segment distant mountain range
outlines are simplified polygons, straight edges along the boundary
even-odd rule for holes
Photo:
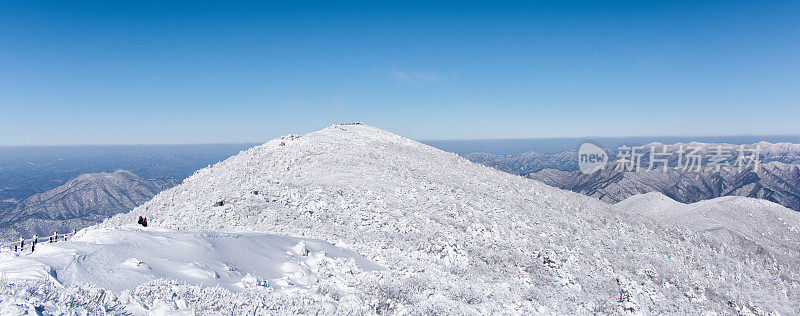
[[[126,212],[147,201],[160,191],[176,185],[178,181],[172,178],[160,179],[148,179],[138,176],[127,170],[120,170],[110,173],[92,173],[80,175],[60,186],[42,193],[35,194],[18,203],[15,207],[0,215],[0,238],[7,239],[21,236],[28,237],[35,234],[41,236],[50,235],[55,231],[64,232],[89,226],[116,214]]]
[[[665,172],[660,169],[647,171],[629,172],[617,171],[612,166],[593,174],[587,175],[579,171],[564,171],[551,169],[525,174],[526,177],[543,182],[549,185],[597,197],[605,202],[615,203],[637,194],[652,192],[659,192],[679,202],[692,203],[717,197],[728,196],[743,196],[764,199],[777,203],[800,212],[800,168],[796,165],[791,165],[778,162],[770,162],[762,165],[757,171],[750,170],[710,171],[698,172],[669,169]]]
[[[80,175],[89,173],[112,172],[116,170],[128,170],[144,178],[172,178],[181,180],[191,175],[197,170],[224,159],[254,145],[252,144],[197,144],[193,145],[119,145],[97,146],[52,146],[30,147],[0,147],[0,215],[9,211],[19,203],[32,195],[53,189]]]
[[[538,171],[545,169],[568,170],[578,170],[577,151],[566,151],[558,153],[550,154],[531,152],[520,154],[502,154],[474,153],[466,154],[464,157],[472,161],[503,171],[514,174],[525,174]]]
[[[748,148],[760,147],[760,167],[755,171],[751,168],[729,168],[717,171],[713,168],[705,168],[700,172],[692,170],[669,168],[664,173],[660,167],[655,170],[648,170],[651,150],[656,149],[655,153],[668,152],[674,153],[680,148],[696,147],[703,156],[702,165],[708,167],[709,159],[719,146],[733,149],[732,156],[724,160],[734,166],[738,145],[706,143],[682,143],[667,145],[656,143],[643,146],[639,172],[617,170],[617,163],[613,162],[597,173],[587,175],[577,170],[577,151],[567,151],[555,154],[526,153],[515,155],[498,155],[482,153],[475,153],[464,155],[467,159],[507,172],[520,175],[543,182],[549,185],[596,197],[606,202],[615,203],[637,194],[651,192],[659,192],[680,202],[691,203],[723,196],[743,196],[763,199],[775,202],[800,212],[800,144],[784,143],[775,144],[763,142],[745,146]],[[671,167],[678,165],[678,155],[674,154],[665,158]],[[614,151],[607,150],[614,161],[618,154]]]

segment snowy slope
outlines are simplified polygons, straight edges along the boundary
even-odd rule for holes
[[[693,314],[703,311],[723,313],[800,313],[800,268],[766,252],[754,252],[748,247],[725,244],[691,230],[655,225],[647,219],[621,213],[593,198],[557,189],[532,180],[504,173],[367,125],[334,125],[321,131],[273,140],[198,172],[178,186],[165,191],[129,213],[117,215],[91,230],[133,230],[139,215],[147,216],[152,227],[184,231],[259,232],[320,240],[348,248],[385,270],[353,270],[347,278],[348,292],[314,283],[307,285],[314,297],[303,297],[303,303],[280,304],[311,313],[482,314],[497,313],[589,314],[596,313]],[[202,297],[212,306],[225,306],[210,288],[192,289],[169,287],[155,280],[134,289],[131,299],[115,299],[112,304],[145,301],[147,306],[155,308],[153,297],[165,298],[172,308],[180,308],[178,301]],[[228,293],[226,301],[245,301],[238,307],[248,309],[265,302],[273,308],[279,298],[244,300],[245,294]],[[32,297],[54,305],[67,299],[50,299],[42,295]],[[94,302],[95,292],[85,291],[80,300]],[[281,290],[280,300],[292,296]],[[19,288],[10,285],[7,294]]]
[[[724,197],[687,204],[679,203],[658,192],[653,192],[634,196],[615,204],[613,208],[628,215],[637,215],[664,225],[669,225],[693,230],[727,245],[737,244],[743,247],[750,247],[757,251],[768,252],[781,257],[789,263],[800,264],[800,219],[795,212],[777,204],[768,201],[750,198],[734,197]]]
[[[141,284],[160,278],[179,280],[191,284],[222,287],[234,291],[257,286],[271,286],[277,288],[307,287],[310,283],[316,283],[321,276],[317,270],[324,264],[348,271],[356,269],[376,270],[381,268],[351,251],[334,246],[322,241],[256,233],[238,234],[157,229],[89,229],[82,231],[68,242],[44,243],[34,252],[20,255],[8,252],[0,253],[0,266],[7,280],[51,280],[64,285],[90,283],[112,291],[132,290]]]
[[[308,299],[314,300],[314,292],[325,286],[333,287],[341,299],[355,290],[349,288],[354,272],[381,270],[382,268],[346,249],[318,240],[297,238],[259,233],[247,233],[239,234],[159,229],[89,229],[83,230],[67,242],[41,243],[33,253],[16,254],[8,251],[0,253],[0,269],[3,282],[19,284],[54,284],[58,293],[87,284],[117,293],[148,292],[163,290],[165,280],[177,280],[179,283],[166,283],[168,289],[177,285],[223,289],[228,292],[223,295],[234,297],[238,293],[251,293],[312,295]],[[172,305],[156,302],[146,299],[114,303],[127,313],[140,314],[171,311],[198,312],[187,301],[178,300]],[[12,295],[5,295],[0,289],[0,313],[7,314],[21,313],[37,307]],[[65,307],[49,302],[37,305],[51,313],[74,311],[79,297]]]

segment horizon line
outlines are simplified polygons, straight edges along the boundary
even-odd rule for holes
[[[577,136],[555,137],[528,137],[506,138],[475,138],[453,139],[412,139],[415,141],[423,143],[430,142],[460,142],[483,141],[546,140],[566,140],[613,139],[636,138],[689,138],[693,137],[700,138],[716,138],[751,137],[796,137],[800,138],[800,134],[735,134],[733,135],[673,135],[655,136],[651,135],[641,136]],[[259,145],[267,142],[270,140],[263,142],[250,141],[224,142],[209,142],[187,143],[131,143],[127,144],[123,143],[119,144],[102,143],[96,144],[43,144],[21,145],[4,145],[0,144],[0,148],[19,148],[42,147],[104,147],[127,146],[190,146],[213,145]]]

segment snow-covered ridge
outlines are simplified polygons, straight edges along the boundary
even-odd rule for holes
[[[0,240],[9,240],[20,237],[30,238],[33,234],[49,235],[56,231],[65,232],[90,226],[118,213],[126,212],[147,201],[163,189],[173,186],[178,182],[174,179],[145,179],[126,170],[118,170],[110,173],[89,173],[78,176],[58,187],[29,197],[5,214],[0,214]]]
[[[177,186],[163,192],[128,214],[118,215],[89,230],[135,230],[137,216],[147,216],[152,229],[225,232],[231,234],[255,232],[316,239],[350,250],[385,269],[370,271],[354,269],[351,277],[341,276],[349,286],[346,291],[313,283],[306,286],[311,299],[305,313],[480,314],[622,314],[628,312],[650,314],[696,314],[703,311],[722,313],[796,313],[800,307],[800,267],[789,253],[777,260],[771,251],[754,251],[750,244],[726,243],[685,228],[654,224],[648,219],[620,212],[594,198],[562,190],[476,164],[462,158],[367,125],[335,125],[317,132],[276,139],[200,171]],[[795,219],[798,214],[782,207],[774,212]],[[174,290],[172,296],[185,297],[185,291]],[[136,292],[150,291],[154,286],[145,285]]]
[[[720,239],[722,244],[752,243],[755,248],[785,257],[792,264],[800,264],[800,216],[786,213],[786,208],[775,203],[759,199],[727,196],[688,204],[680,203],[658,192],[651,192],[633,196],[614,205],[614,209],[625,214],[640,216],[664,225],[669,225],[692,230],[714,239]]]

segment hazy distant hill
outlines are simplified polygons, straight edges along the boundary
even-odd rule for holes
[[[90,173],[111,172],[115,170],[128,170],[139,176],[147,178],[172,178],[181,180],[189,176],[197,170],[224,159],[252,146],[252,144],[197,144],[193,145],[130,145],[84,146],[0,147],[0,215],[14,208],[19,203],[34,194],[43,192],[55,188],[80,175]]]
[[[34,234],[49,235],[56,231],[64,232],[89,226],[118,213],[126,212],[147,201],[159,192],[176,184],[176,179],[145,179],[126,170],[119,170],[112,173],[94,173],[81,175],[56,188],[29,197],[21,202],[14,208],[0,216],[0,236],[5,239],[20,236],[29,237]]]
[[[531,172],[535,172],[544,169],[569,170],[578,170],[577,155],[577,151],[565,151],[560,153],[550,154],[531,152],[513,155],[507,154],[471,153],[463,156],[472,161],[503,171],[515,174],[523,174]]]

